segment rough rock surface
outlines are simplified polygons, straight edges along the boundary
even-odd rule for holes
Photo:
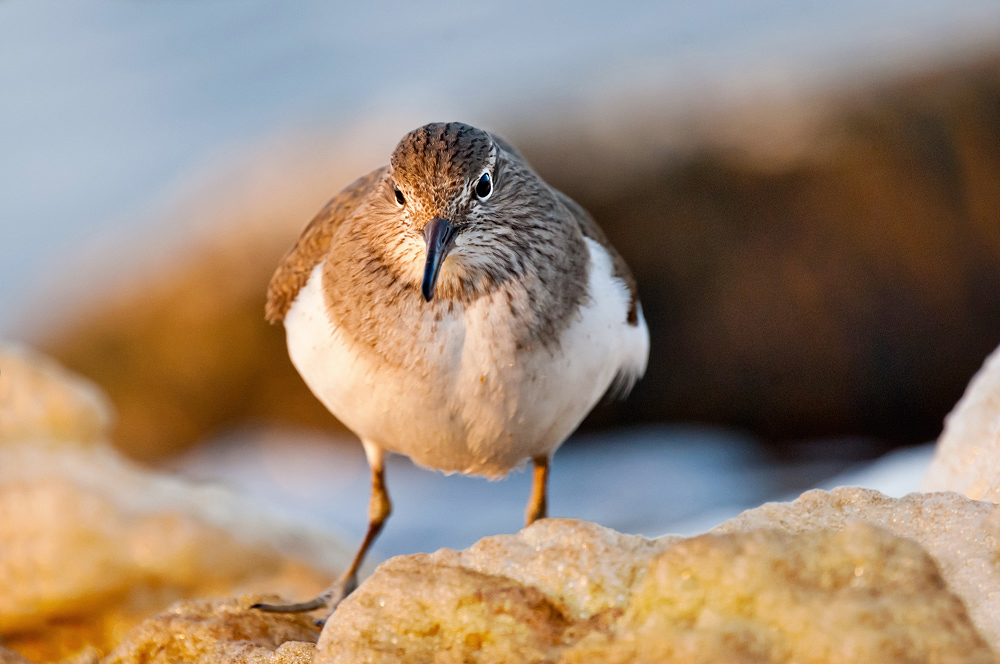
[[[639,536],[621,534],[593,523],[559,519],[546,519],[514,535],[502,535],[484,538],[464,551],[441,550],[428,557],[435,564],[459,566],[479,573],[506,577],[522,584],[530,585],[560,600],[573,615],[579,618],[586,618],[608,608],[623,608],[636,581],[645,571],[652,557],[683,538],[668,535],[651,541]]]
[[[841,530],[853,523],[862,522],[884,529],[893,535],[914,541],[930,554],[951,591],[962,598],[976,627],[995,649],[1000,649],[1000,508],[990,503],[975,501],[955,493],[912,494],[900,499],[891,498],[873,490],[843,487],[829,492],[810,490],[791,503],[769,503],[746,512],[716,528],[713,533],[747,532],[761,528],[775,528],[792,533],[805,533],[823,529]]]
[[[960,599],[948,591],[931,558],[917,544],[861,522],[842,529],[794,534],[770,530],[695,537],[675,545],[657,557],[636,589],[621,620],[607,633],[594,633],[560,655],[559,662],[785,662],[825,664],[908,662],[993,662],[993,655],[969,620]]]
[[[762,507],[724,525],[717,532],[684,540],[672,537],[653,541],[617,534],[588,523],[554,519],[539,522],[516,535],[487,538],[466,551],[402,557],[385,562],[333,615],[318,642],[316,663],[420,661],[451,662],[646,662],[994,662],[994,655],[968,613],[962,599],[950,589],[933,557],[913,540],[894,534],[886,525],[907,521],[896,530],[931,533],[927,541],[955,540],[953,550],[938,545],[953,578],[963,579],[955,551],[995,509],[957,496],[915,496],[897,501],[870,490],[842,489],[831,493],[813,492],[795,503]],[[969,558],[976,570],[997,547],[990,536],[967,542],[977,554]],[[978,589],[961,582],[962,590],[982,596],[984,586],[996,588],[992,568]],[[991,619],[989,599],[973,596],[981,620]],[[955,530],[947,516],[959,512],[965,526]]]
[[[964,395],[947,418],[944,431],[938,441],[934,458],[925,476],[921,489],[925,491],[957,491],[973,499],[1000,502],[1000,347],[988,357],[983,366],[971,381]]]
[[[517,534],[489,537],[466,550],[398,557],[384,563],[341,605],[318,638],[308,617],[263,614],[246,609],[256,599],[182,602],[133,628],[102,661],[99,651],[85,649],[74,661],[115,663],[188,661],[204,663],[243,662],[283,664],[339,662],[719,662],[788,663],[999,662],[989,647],[1000,642],[996,627],[998,547],[996,537],[999,508],[954,494],[916,494],[897,500],[869,490],[843,488],[830,492],[811,491],[793,503],[764,505],[700,537],[647,539],[616,533],[591,523],[559,519],[543,520]]]
[[[223,597],[252,592],[273,592],[289,597],[310,596],[321,590],[349,559],[349,552],[334,539],[284,524],[260,514],[223,489],[191,485],[129,463],[102,440],[111,417],[103,396],[93,387],[28,352],[0,346],[0,505],[0,642],[35,661],[75,656],[86,662],[111,649],[138,622],[182,598]]]
[[[243,664],[310,664],[319,630],[310,617],[299,614],[267,614],[248,608],[254,603],[262,600],[261,596],[247,596],[237,600],[193,601],[183,602],[144,622],[130,633],[126,638],[103,662],[107,664],[172,664],[178,662],[194,664],[236,663]]]

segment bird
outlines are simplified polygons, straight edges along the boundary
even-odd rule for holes
[[[295,604],[256,604],[257,609],[282,612],[333,611],[358,585],[358,570],[392,511],[384,472],[387,454],[403,454],[424,468],[497,478],[532,462],[532,488],[525,515],[526,526],[547,515],[547,486],[551,457],[605,394],[625,396],[646,370],[650,338],[631,271],[592,217],[571,198],[547,184],[512,145],[500,137],[462,122],[430,123],[407,133],[393,150],[388,164],[350,183],[311,220],[276,269],[268,287],[265,315],[272,324],[284,323],[289,358],[315,396],[361,441],[372,474],[367,531],[350,565],[330,587],[315,599]]]

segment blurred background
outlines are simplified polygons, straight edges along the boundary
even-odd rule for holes
[[[600,406],[554,460],[551,512],[650,535],[700,529],[750,506],[835,481],[890,451],[931,442],[976,369],[1000,340],[1000,4],[993,0],[910,0],[639,2],[361,3],[234,1],[58,3],[44,0],[1,0],[0,19],[0,334],[48,352],[105,388],[119,412],[115,444],[137,461],[167,467],[198,480],[228,483],[262,506],[359,538],[364,526],[368,477],[360,447],[307,391],[286,357],[283,331],[263,322],[264,291],[272,270],[310,217],[346,183],[384,163],[404,132],[429,121],[459,120],[497,132],[518,146],[543,177],[585,206],[600,222],[636,274],[653,341],[648,374],[627,401]],[[482,535],[518,529],[529,486],[523,472],[500,484],[427,473],[397,458],[387,472],[397,509],[378,547],[381,555],[467,545]],[[927,446],[882,461],[905,468],[887,487],[916,489]]]

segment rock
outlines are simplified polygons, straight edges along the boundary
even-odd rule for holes
[[[180,602],[165,612],[143,622],[104,660],[102,664],[172,664],[178,662],[197,664],[235,663],[246,664],[310,664],[315,650],[314,643],[319,631],[310,617],[299,614],[279,614],[258,612],[249,608],[253,603],[266,599],[259,596],[249,596],[234,600],[208,600]]]
[[[840,489],[830,493],[810,492],[794,503],[768,505],[746,513],[707,535],[683,540],[672,536],[650,542],[577,521],[549,518],[513,535],[487,538],[466,551],[402,557],[385,562],[331,617],[317,645],[316,663],[434,661],[445,662],[719,662],[995,662],[990,646],[1000,643],[995,612],[997,542],[993,533],[994,506],[950,494],[892,499],[873,491]]]
[[[69,372],[55,362],[26,348],[0,342],[0,445],[9,441],[32,439],[60,440],[88,443],[108,436],[113,415],[107,397],[90,383]]]
[[[456,661],[467,655],[481,661],[545,661],[551,651],[587,629],[588,621],[597,617],[595,625],[625,606],[636,578],[641,575],[655,554],[681,538],[668,537],[653,542],[637,536],[623,535],[591,523],[562,519],[545,519],[514,535],[488,536],[462,552],[442,549],[434,554],[399,557],[384,563],[373,577],[344,602],[326,628],[319,643],[317,661],[345,662],[362,661],[421,661],[442,650],[456,653]]]
[[[933,460],[926,473],[921,488],[925,491],[957,491],[973,499],[1000,502],[1000,347],[988,357],[970,383],[964,395],[946,419],[944,431],[938,441]]]
[[[372,662],[450,661],[519,662],[547,661],[549,653],[564,642],[565,634],[575,623],[562,603],[533,587],[499,575],[482,574],[461,566],[435,562],[432,556],[416,555],[395,558],[388,562],[353,595],[348,598],[325,629],[317,649],[317,662]]]
[[[641,577],[653,556],[683,538],[668,535],[651,541],[639,536],[621,534],[593,523],[561,519],[546,519],[514,535],[501,535],[485,538],[462,552],[443,549],[429,557],[433,563],[460,566],[480,573],[503,576],[538,589],[552,596],[557,596],[571,614],[579,618],[587,618],[609,608],[624,608],[637,577]]]
[[[17,379],[16,395],[8,383],[0,411],[11,417],[3,420],[4,437],[0,446],[0,616],[0,636],[4,645],[31,659],[48,661],[73,655],[90,662],[114,647],[136,623],[180,599],[266,592],[293,598],[314,596],[349,562],[351,552],[331,537],[286,524],[258,512],[239,497],[217,487],[194,486],[126,461],[102,439],[110,415],[98,390],[24,350],[0,349],[0,373],[5,381]]]
[[[882,528],[896,536],[910,539],[923,547],[936,562],[949,588],[963,599],[975,624],[994,649],[1000,649],[1000,510],[991,503],[975,501],[955,493],[912,494],[900,499],[890,498],[874,490],[846,487],[829,492],[809,491],[791,503],[769,503],[746,512],[715,529],[713,533],[745,532],[760,528],[776,528],[796,534],[823,529],[843,529],[852,523],[863,522]]]
[[[609,633],[592,634],[560,654],[559,662],[787,662],[825,664],[882,664],[890,662],[995,662],[990,650],[969,620],[961,600],[948,591],[933,561],[917,544],[866,524],[854,523],[839,531],[828,530],[798,533],[763,530],[696,537],[677,544],[656,557],[636,589],[625,612]]]

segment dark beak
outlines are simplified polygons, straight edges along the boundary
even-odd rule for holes
[[[427,255],[421,290],[424,299],[429,302],[433,299],[441,266],[452,246],[455,234],[452,224],[446,219],[439,217],[434,217],[426,225],[424,229],[424,238],[426,243]]]

